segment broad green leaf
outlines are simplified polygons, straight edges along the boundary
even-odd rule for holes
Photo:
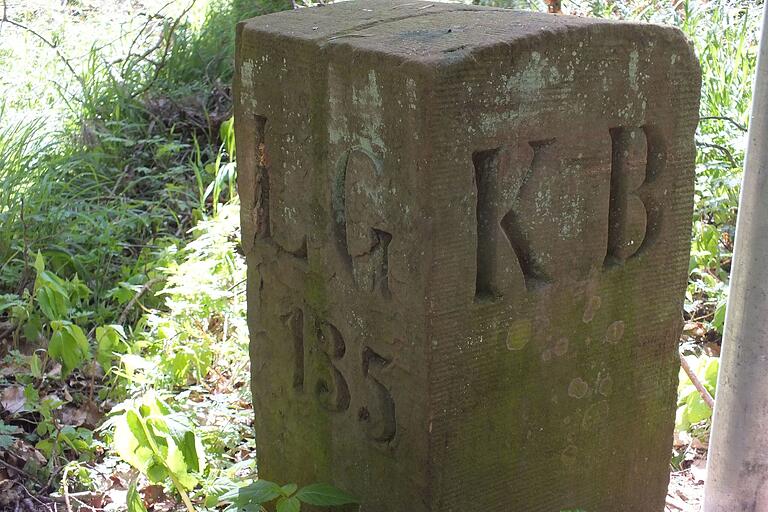
[[[122,354],[127,350],[128,346],[125,340],[126,336],[122,326],[116,325],[98,326],[95,332],[97,344],[96,359],[104,370],[110,370],[113,360],[116,354]]]
[[[242,507],[248,504],[262,504],[273,500],[281,495],[281,489],[279,485],[265,480],[257,480],[256,482],[240,488],[236,492],[236,496],[234,491],[227,494],[221,498],[230,500],[238,507]]]
[[[62,363],[62,376],[66,376],[86,359],[90,357],[90,347],[84,333],[80,327],[66,321],[55,321],[50,323],[54,331],[49,343],[48,350],[50,356]]]
[[[65,377],[75,368],[80,364],[81,360],[78,353],[73,347],[70,339],[63,330],[56,330],[51,337],[48,348],[49,355],[62,363],[62,376]]]
[[[281,491],[284,496],[288,497],[294,494],[296,491],[298,487],[295,483],[290,483],[292,484],[286,484],[281,487]]]
[[[147,468],[146,475],[149,480],[154,483],[161,483],[165,481],[168,477],[168,472],[166,466],[158,462],[153,460],[152,464]]]
[[[295,497],[305,503],[318,506],[335,506],[354,503],[360,503],[357,499],[333,486],[326,484],[313,484],[302,488],[298,492]]]
[[[64,326],[64,328],[74,341],[81,354],[84,359],[90,358],[90,345],[84,332],[79,326],[70,323]]]
[[[301,507],[301,503],[296,497],[292,497],[288,498],[282,497],[277,501],[276,512],[299,512]]]
[[[36,299],[41,311],[51,321],[64,319],[67,315],[70,307],[69,299],[65,292],[58,291],[52,287],[42,286],[36,293]]]
[[[716,388],[719,369],[719,358],[712,357],[708,360],[704,369],[702,380],[705,385],[713,394]]]
[[[167,450],[167,454],[164,461],[168,468],[175,476],[182,486],[189,490],[193,488],[197,485],[197,479],[190,474],[190,470],[182,452],[176,444],[171,439],[166,439]]]
[[[685,414],[687,420],[690,424],[694,424],[710,417],[712,413],[712,411],[708,405],[703,400],[698,392],[694,394],[691,394],[686,402],[686,410]]]
[[[35,444],[35,449],[39,450],[43,455],[46,459],[50,459],[53,451],[54,442],[53,438],[47,437]]]
[[[115,426],[113,441],[113,447],[119,456],[126,462],[146,475],[154,460],[154,455],[143,427],[142,420],[134,409],[129,409],[123,414],[117,417],[113,418],[112,422]]]
[[[203,470],[205,466],[202,443],[199,440],[193,431],[187,431],[179,441],[176,442],[190,471],[199,472]]]

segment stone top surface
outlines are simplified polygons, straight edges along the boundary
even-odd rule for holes
[[[582,29],[595,30],[608,27],[612,30],[627,30],[638,37],[670,39],[682,42],[684,38],[678,28],[559,15],[449,3],[403,0],[357,0],[330,5],[299,9],[259,17],[243,22],[246,32],[268,33],[278,37],[304,41],[320,47],[346,45],[356,49],[381,53],[407,60],[422,61],[454,60],[478,50],[503,44],[508,45],[524,40]]]

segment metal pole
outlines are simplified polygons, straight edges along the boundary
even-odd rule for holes
[[[762,32],[753,95],[752,114],[737,224],[730,290],[708,461],[708,474],[705,486],[704,512],[768,512],[768,40],[768,16],[764,5]]]

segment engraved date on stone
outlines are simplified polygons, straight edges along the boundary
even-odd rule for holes
[[[347,350],[346,342],[338,328],[326,321],[305,322],[303,310],[297,309],[285,318],[293,339],[294,353],[294,389],[302,394],[306,392],[312,393],[321,407],[332,413],[341,413],[349,411],[352,403],[360,404],[356,412],[357,419],[371,441],[386,443],[394,439],[397,429],[394,399],[386,383],[385,370],[392,362],[369,347],[364,347],[360,363],[347,364],[347,358],[353,357]],[[305,336],[307,327],[314,329],[313,336]]]

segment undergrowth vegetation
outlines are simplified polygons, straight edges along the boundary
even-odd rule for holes
[[[240,251],[230,90],[235,20],[292,6],[284,1],[213,0],[178,4],[175,12],[144,13],[144,21],[124,35],[126,52],[114,57],[95,45],[68,79],[76,88],[61,87],[62,120],[53,123],[43,116],[9,116],[10,106],[32,104],[32,99],[9,99],[5,109],[0,105],[0,368],[0,475],[0,509],[35,510],[63,503],[70,509],[210,509],[230,505],[258,510],[264,503],[280,512],[297,510],[302,503],[331,506],[355,499],[320,483],[300,488],[256,480],[245,315],[245,266]],[[747,0],[624,0],[592,0],[563,4],[571,13],[673,24],[684,30],[694,43],[704,74],[690,273],[682,351],[707,389],[714,394],[727,291],[761,5]],[[710,409],[682,371],[677,431],[705,440]],[[513,1],[515,7],[545,9],[544,2]],[[4,26],[0,35],[4,38],[19,27]],[[684,448],[673,463],[684,463]],[[483,4],[510,5],[493,0]]]

